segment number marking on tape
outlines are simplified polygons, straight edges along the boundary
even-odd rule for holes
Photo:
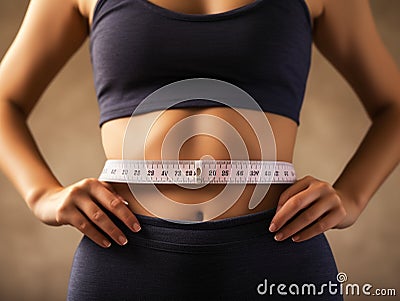
[[[296,176],[293,164],[288,162],[278,161],[235,160],[128,160],[107,160],[99,179],[100,181],[133,183],[174,184],[182,183],[191,184],[251,184],[292,183],[296,181]]]

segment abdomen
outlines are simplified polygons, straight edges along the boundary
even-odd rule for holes
[[[167,110],[163,112],[157,111],[134,116],[132,120],[128,118],[120,118],[105,123],[102,127],[102,136],[104,149],[107,159],[156,160],[196,160],[203,159],[226,160],[271,160],[292,162],[293,153],[297,129],[297,124],[289,118],[270,113],[241,109],[235,109],[223,107],[215,108],[191,108]],[[149,193],[148,197],[157,201],[158,192],[176,202],[186,204],[193,204],[206,202],[221,193],[226,184],[209,184],[199,189],[189,189],[173,184],[156,184],[157,192]],[[269,209],[275,206],[280,194],[289,184],[271,184],[261,203],[253,210],[248,209],[248,203],[256,184],[247,184],[240,196],[227,194],[228,198],[232,197],[237,199],[232,207],[217,218],[242,215]],[[114,188],[128,201],[133,212],[153,216],[158,214],[147,211],[135,198],[126,183],[113,183]],[[201,213],[207,219],[207,206]]]

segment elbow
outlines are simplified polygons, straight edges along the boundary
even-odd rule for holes
[[[26,122],[29,116],[29,112],[27,112],[16,102],[9,99],[0,99],[0,114],[11,114],[15,116],[16,115],[20,118],[21,118]]]
[[[380,137],[384,139],[390,140],[395,146],[396,144],[395,150],[396,149],[395,153],[397,158],[397,162],[400,162],[400,138],[399,140],[400,134],[400,103],[393,103],[395,104],[388,105],[376,112],[371,118],[372,122],[371,126],[380,133]]]
[[[394,126],[400,126],[400,97],[399,100],[395,102],[391,102],[387,104],[383,105],[374,111],[373,113],[369,114],[370,120],[371,118],[372,123],[380,122],[382,120],[390,121],[393,125]]]

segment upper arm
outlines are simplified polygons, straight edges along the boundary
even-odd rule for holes
[[[87,37],[88,29],[86,20],[79,12],[72,0],[31,0],[21,26],[14,40],[0,64],[0,101],[9,101],[18,106],[27,117],[45,89],[60,69],[83,43]]]
[[[400,107],[400,74],[395,62],[385,47],[377,31],[368,1],[364,0],[324,0],[324,10],[320,17],[315,21],[314,36],[315,45],[343,76],[350,84],[360,99],[368,114],[372,119],[382,109],[394,104]]]

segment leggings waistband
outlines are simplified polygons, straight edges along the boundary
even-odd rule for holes
[[[277,209],[275,208],[269,210],[241,216],[222,219],[211,220],[200,223],[182,224],[173,222],[159,218],[137,214],[136,215],[142,228],[138,233],[134,233],[130,230],[119,220],[112,216],[112,220],[122,229],[125,229],[124,233],[127,237],[130,244],[166,250],[194,252],[198,252],[202,253],[206,252],[225,251],[229,248],[234,248],[239,245],[243,247],[243,242],[252,240],[261,236],[270,236],[273,242],[273,234],[268,231],[269,224]]]

